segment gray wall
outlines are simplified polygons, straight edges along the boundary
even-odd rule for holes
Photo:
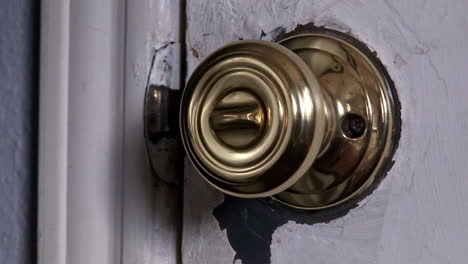
[[[0,0],[0,136],[0,264],[34,263],[35,255],[34,251],[36,236],[35,222],[36,184],[36,153],[38,84],[38,61],[39,39],[38,35],[39,23],[39,1],[29,0]]]

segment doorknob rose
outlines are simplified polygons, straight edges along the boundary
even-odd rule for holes
[[[289,37],[277,43],[253,40],[244,40],[231,43],[217,50],[200,63],[191,76],[183,93],[180,106],[180,128],[181,138],[188,157],[203,178],[214,187],[223,192],[234,196],[250,198],[271,196],[284,204],[301,209],[316,209],[328,207],[345,201],[366,189],[376,178],[390,158],[394,146],[396,114],[392,91],[385,74],[365,53],[343,38],[326,34],[306,34]]]

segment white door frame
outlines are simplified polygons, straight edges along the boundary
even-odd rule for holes
[[[85,0],[76,1],[64,0],[43,0],[41,6],[40,96],[38,214],[38,264],[81,263],[97,263],[102,264],[154,262],[159,263],[176,263],[179,247],[177,212],[180,208],[171,203],[178,194],[165,185],[154,186],[144,150],[143,129],[143,98],[150,66],[159,63],[154,61],[156,48],[167,42],[179,45],[179,1],[161,0],[128,1],[124,0],[107,0],[103,1]],[[156,68],[150,74],[177,76],[179,71],[176,66],[173,73]]]

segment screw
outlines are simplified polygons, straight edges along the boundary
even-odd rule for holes
[[[351,113],[348,113],[344,118],[341,125],[341,128],[345,136],[349,138],[357,138],[361,137],[364,133],[366,129],[366,122],[364,118],[360,115]]]

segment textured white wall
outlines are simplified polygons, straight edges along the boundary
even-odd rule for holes
[[[37,76],[37,63],[38,39],[36,34],[39,9],[39,5],[27,0],[2,0],[0,4],[0,263],[17,264],[30,262],[33,255],[35,232],[34,224],[35,220],[34,206],[35,182],[36,173],[35,166],[35,148],[37,124],[37,97],[38,93]]]
[[[465,72],[468,67],[468,15],[468,2],[461,0],[442,1],[432,0],[350,0],[346,1],[332,0],[249,1],[233,0],[187,0],[187,48],[189,73],[209,53],[224,44],[239,39],[258,39],[264,33],[269,37],[277,28],[294,29],[298,24],[313,23],[349,33],[366,43],[377,53],[395,83],[402,106],[402,132],[400,146],[395,155],[395,164],[378,189],[345,215],[330,221],[312,224],[302,223],[292,220],[274,230],[270,247],[271,263],[331,263],[389,264],[394,263],[465,263],[468,250],[468,182],[467,178],[468,114],[468,82]],[[188,170],[185,191],[183,257],[185,263],[233,263],[235,255],[240,253],[231,247],[230,229],[221,228],[212,212],[223,200],[223,196],[205,185],[194,171]],[[236,259],[237,263],[254,263],[248,259]]]

